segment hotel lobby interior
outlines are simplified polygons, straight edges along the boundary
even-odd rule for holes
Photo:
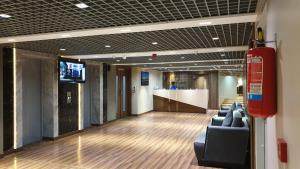
[[[300,169],[299,152],[300,135],[298,131],[300,116],[298,107],[300,95],[300,88],[298,46],[300,23],[300,2],[293,0],[282,1],[278,0],[0,0],[0,169],[177,169]]]

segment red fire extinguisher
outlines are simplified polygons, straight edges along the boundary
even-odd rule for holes
[[[273,48],[265,47],[260,47],[256,48],[253,48],[248,51],[247,58],[247,98],[248,102],[247,106],[248,108],[248,112],[251,116],[256,117],[264,118],[272,116],[276,113],[277,104],[276,93],[276,64],[275,51]]]

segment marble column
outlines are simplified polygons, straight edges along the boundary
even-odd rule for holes
[[[14,85],[15,85],[15,103],[14,102],[15,108],[15,128],[16,126],[15,133],[15,139],[14,148],[19,148],[23,146],[23,90],[22,92],[23,88],[22,81],[23,81],[22,74],[22,57],[20,51],[16,49],[13,49],[17,51],[13,53],[17,54],[16,55],[15,75],[16,80]]]
[[[42,109],[43,131],[43,137],[46,138],[54,138],[58,136],[58,83],[58,75],[57,60],[55,59],[46,59],[41,61],[42,81]]]
[[[91,123],[94,125],[98,125],[102,124],[103,120],[103,104],[101,104],[101,94],[102,96],[101,89],[101,69],[100,65],[93,64],[89,64],[90,70],[89,78],[90,82],[90,91],[91,105],[90,103],[91,109]]]

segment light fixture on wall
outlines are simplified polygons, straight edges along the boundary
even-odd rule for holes
[[[157,45],[159,43],[157,42],[152,42],[153,45]]]
[[[219,40],[219,37],[214,37],[211,39],[215,40]]]
[[[81,84],[78,84],[78,130],[82,130],[82,122],[81,107]]]
[[[17,63],[16,48],[13,48],[13,128],[14,136],[13,140],[14,140],[13,144],[13,148],[16,149],[17,149],[17,118],[17,87],[16,85],[17,81],[16,76],[17,76],[16,72],[17,74]]]
[[[111,48],[111,45],[105,45],[106,48]]]

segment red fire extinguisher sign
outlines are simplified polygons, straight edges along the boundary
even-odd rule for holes
[[[262,95],[263,76],[263,58],[260,56],[254,56],[256,57],[251,57],[247,58],[247,64],[249,64],[248,68],[249,76],[248,78],[249,82],[249,87],[250,89],[248,95],[248,99],[250,100],[261,101],[263,96]]]

